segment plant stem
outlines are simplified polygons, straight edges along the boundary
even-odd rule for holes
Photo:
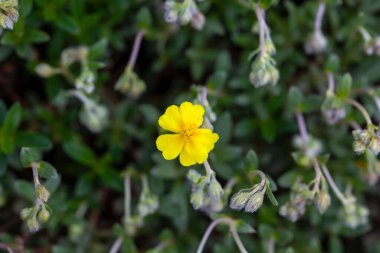
[[[36,195],[35,205],[37,209],[38,210],[40,206],[41,206],[43,202],[42,201],[38,196],[38,185],[40,184],[39,180],[38,173],[39,164],[35,162],[33,162],[32,165],[33,178],[35,191]]]
[[[198,253],[202,253],[202,252],[209,237],[214,228],[219,224],[224,223],[228,225],[230,229],[230,231],[241,253],[248,253],[241,241],[241,240],[236,230],[236,226],[234,221],[232,219],[228,218],[220,218],[215,220],[208,226],[208,227],[205,233],[204,234],[202,239],[198,247],[197,252]]]
[[[308,144],[308,135],[304,118],[302,113],[298,111],[296,113],[297,122],[301,137],[304,148],[305,153],[306,152]]]
[[[204,163],[204,165],[206,172],[207,177],[210,177],[214,172],[211,168],[211,167],[208,161],[206,160]]]
[[[268,253],[275,253],[275,241],[272,237],[268,242]]]
[[[266,29],[265,17],[265,13],[263,9],[257,4],[256,5],[255,3],[254,8],[259,24],[259,30],[260,48],[260,53],[261,55],[265,54],[266,50],[266,37],[265,33]]]
[[[144,34],[145,34],[143,30],[139,30],[135,37],[132,51],[127,65],[127,68],[133,69],[135,65],[139,51]]]
[[[10,253],[14,253],[13,249],[8,245],[3,243],[0,243],[0,249],[2,249],[6,250]]]
[[[348,103],[358,109],[361,113],[365,119],[367,124],[367,126],[373,125],[372,121],[370,117],[370,116],[366,110],[361,104],[354,100],[350,98],[348,98],[346,99],[347,103]]]
[[[361,27],[359,27],[359,30],[362,35],[365,42],[369,42],[367,41],[371,40],[371,36],[365,28]]]
[[[322,164],[322,170],[329,184],[333,190],[335,194],[342,203],[344,206],[347,202],[346,199],[343,194],[339,189],[336,184],[328,170],[326,166]]]
[[[316,17],[314,26],[315,32],[321,32],[322,23],[326,5],[325,4],[323,1],[320,1],[318,8]]]
[[[131,177],[130,173],[128,173],[125,175],[124,182],[124,193],[125,197],[124,204],[124,213],[125,211],[124,224],[126,226],[128,226],[129,223],[131,218]]]
[[[119,250],[121,246],[123,240],[122,237],[118,237],[116,241],[113,244],[109,252],[110,253],[117,253]]]
[[[332,95],[336,94],[335,93],[335,83],[333,74],[331,72],[327,72],[328,86],[328,93]]]
[[[207,99],[207,91],[208,91],[206,86],[202,86],[201,91],[200,101],[202,106],[204,107],[206,103]]]

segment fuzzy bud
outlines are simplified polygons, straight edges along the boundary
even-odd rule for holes
[[[107,109],[104,105],[94,104],[90,106],[84,106],[81,111],[80,114],[80,119],[81,123],[85,125],[90,131],[94,133],[98,133],[100,132],[107,126],[108,122],[108,118],[109,114]]]
[[[54,68],[48,64],[44,63],[43,63],[36,65],[35,71],[37,74],[38,75],[43,78],[48,78],[59,73],[59,70],[58,70]]]
[[[31,215],[33,211],[33,208],[25,208],[21,210],[20,214],[20,218],[23,220],[27,220]]]
[[[240,210],[244,208],[252,193],[250,192],[245,191],[241,191],[239,192],[234,194],[231,199],[230,204],[230,208],[236,210]]]
[[[209,195],[214,202],[216,202],[220,201],[224,193],[223,189],[220,184],[217,180],[214,173],[213,175],[212,173],[209,185]]]
[[[247,202],[244,210],[249,213],[253,213],[259,209],[262,206],[264,198],[264,194],[265,190],[263,191],[258,191],[251,196]]]
[[[319,54],[324,52],[327,46],[327,40],[326,38],[321,31],[315,31],[310,35],[309,35],[305,43],[304,48],[306,53],[309,54]]]
[[[43,185],[39,184],[37,186],[37,197],[43,201],[43,202],[47,202],[50,196],[50,193]]]
[[[29,231],[33,233],[38,231],[40,227],[38,222],[35,216],[33,216],[31,217],[26,220],[26,224]]]
[[[380,141],[378,137],[377,136],[373,136],[375,137],[372,137],[370,142],[369,144],[369,148],[374,155],[377,156],[379,154],[380,150]]]
[[[316,206],[321,215],[322,214],[327,210],[331,203],[331,198],[328,192],[326,191],[321,191],[318,195],[316,201]]]
[[[40,212],[38,214],[38,218],[41,222],[46,223],[48,221],[50,217],[50,213],[46,208],[42,208]]]

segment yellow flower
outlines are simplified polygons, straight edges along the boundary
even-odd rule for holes
[[[184,166],[190,166],[197,163],[202,164],[207,160],[209,152],[213,149],[215,144],[219,138],[218,134],[214,133],[209,129],[204,128],[200,128],[203,122],[204,108],[200,105],[194,105],[189,102],[185,102],[180,105],[180,107],[173,105],[168,107],[165,112],[159,119],[158,124],[164,129],[174,133],[172,134],[163,134],[157,138],[156,143],[158,150],[162,151],[163,157],[167,160],[172,160],[179,156],[180,158],[180,163]]]

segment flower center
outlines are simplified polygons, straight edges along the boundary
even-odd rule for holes
[[[190,141],[191,138],[194,134],[196,128],[195,128],[191,126],[187,126],[183,132],[182,133],[183,136],[186,142]]]

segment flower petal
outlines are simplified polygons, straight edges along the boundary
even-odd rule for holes
[[[160,117],[158,122],[161,127],[165,130],[166,130],[173,132],[177,132],[175,133],[182,131],[183,125],[179,110],[179,106],[173,105],[167,108],[164,114]]]
[[[193,165],[197,163],[202,164],[207,160],[209,152],[214,148],[214,145],[219,138],[218,134],[214,133],[209,129],[197,129],[189,141],[185,142],[183,149],[180,154],[180,163],[184,166],[188,166]]]
[[[179,111],[182,119],[183,124],[187,126],[188,128],[189,126],[192,128],[197,128],[201,126],[203,122],[203,116],[205,112],[203,107],[200,105],[193,105],[193,104],[189,102],[185,102],[180,105]]]
[[[163,156],[166,160],[170,160],[174,159],[179,155],[183,148],[184,144],[184,140],[182,135],[180,134],[165,134],[159,136],[156,141],[156,145],[158,150],[162,151]]]

